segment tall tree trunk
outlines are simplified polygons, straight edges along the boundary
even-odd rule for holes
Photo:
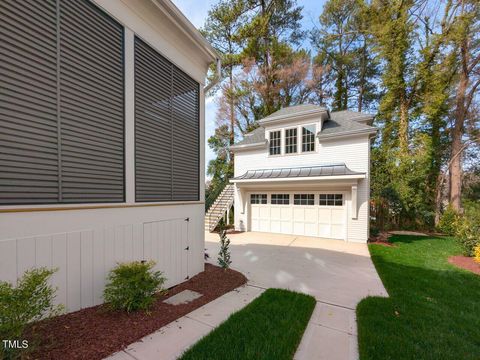
[[[466,94],[469,83],[468,70],[468,52],[467,50],[468,46],[466,38],[462,43],[461,50],[462,64],[459,82],[456,95],[455,106],[455,116],[454,125],[452,131],[451,160],[450,169],[450,203],[455,211],[461,211],[462,172],[462,155],[463,149],[462,138],[467,109],[466,108]]]
[[[398,133],[399,140],[400,156],[404,156],[408,154],[408,129],[409,125],[408,112],[409,105],[404,91],[400,99],[400,115]]]
[[[361,60],[360,67],[359,88],[358,103],[358,107],[357,105],[358,112],[362,112],[363,103],[363,99],[365,90],[366,72],[366,62],[367,64],[366,58],[367,54],[366,50],[367,44],[365,37],[364,36],[363,42]]]

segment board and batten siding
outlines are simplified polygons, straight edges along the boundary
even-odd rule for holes
[[[26,270],[37,267],[59,268],[52,278],[52,284],[58,288],[56,302],[66,305],[68,312],[103,303],[103,291],[108,272],[119,262],[138,260],[154,260],[156,264],[155,269],[162,271],[167,279],[165,286],[169,287],[185,281],[187,276],[191,277],[203,270],[204,237],[203,204],[155,207],[153,212],[149,207],[118,209],[72,210],[60,214],[62,223],[58,222],[59,212],[23,213],[21,218],[17,213],[0,214],[0,228],[2,232],[0,243],[0,279],[15,284],[17,280]],[[27,222],[30,226],[19,234],[18,228]]]
[[[310,154],[302,154],[274,156],[268,156],[268,148],[246,151],[242,151],[235,154],[235,176],[240,176],[249,170],[293,167],[312,166],[326,164],[345,163],[350,170],[366,173],[366,178],[358,180],[357,196],[358,215],[356,219],[352,219],[350,203],[351,199],[350,188],[339,187],[339,190],[344,190],[349,192],[346,198],[347,203],[347,237],[348,241],[366,242],[368,238],[369,196],[369,155],[370,141],[367,135],[359,136],[327,141],[316,143],[317,151]],[[238,228],[240,223],[244,224],[248,224],[248,206],[246,206],[244,215],[237,211],[235,213],[235,223]],[[235,203],[239,204],[238,193],[235,199]],[[318,190],[322,189],[320,182]],[[333,188],[330,184],[328,188]]]

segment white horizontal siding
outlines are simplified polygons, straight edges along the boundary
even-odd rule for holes
[[[351,219],[350,194],[347,198],[348,202],[347,241],[366,242],[368,238],[369,210],[369,160],[370,142],[367,135],[362,136],[326,141],[316,145],[318,150],[314,153],[277,156],[268,156],[268,148],[248,151],[243,151],[235,153],[235,176],[240,176],[249,170],[312,166],[324,165],[338,163],[344,163],[352,170],[366,173],[366,178],[359,180],[357,189],[358,215],[356,219]],[[237,230],[245,231],[248,220],[248,205],[242,215],[237,207],[235,213],[235,226]],[[237,192],[234,204],[239,204],[239,197]],[[321,182],[319,182],[317,190],[322,190]],[[338,190],[346,188],[339,186]],[[331,183],[327,187],[332,188]],[[245,200],[248,203],[248,196]]]
[[[0,215],[0,279],[14,283],[26,270],[38,267],[59,268],[52,278],[52,284],[58,288],[56,302],[66,305],[68,312],[103,303],[103,291],[107,274],[118,262],[151,259],[157,262],[156,269],[163,271],[167,278],[166,286],[172,286],[184,281],[187,275],[191,277],[203,270],[204,236],[203,226],[204,212],[203,204],[196,205],[158,206],[133,208],[39,212],[8,213]],[[162,231],[153,238],[154,248],[147,244],[152,244],[152,238],[145,238],[146,244],[144,248],[144,230],[153,224]],[[190,251],[183,253],[188,243]],[[28,228],[21,224],[29,224]]]

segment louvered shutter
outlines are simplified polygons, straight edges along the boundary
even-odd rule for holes
[[[123,27],[88,1],[61,0],[60,34],[61,52],[60,82],[61,136],[61,189],[62,201],[66,203],[81,202],[120,202],[124,200],[124,93],[123,70]]]
[[[0,5],[0,205],[11,204],[34,204],[96,202],[120,202],[124,200],[124,104],[123,45],[123,27],[89,1],[47,0],[1,0]]]
[[[54,203],[58,201],[58,162],[57,115],[56,16],[56,1],[1,0],[0,5],[0,204],[19,204]]]
[[[199,84],[189,77],[142,40],[136,37],[135,42],[135,121],[136,147],[135,151],[136,165],[136,200],[140,202],[155,201],[191,201],[199,199]]]
[[[173,127],[173,200],[199,200],[199,155],[200,151],[199,146],[199,84],[193,80],[179,69],[174,66],[173,75],[172,107]]]
[[[169,201],[172,197],[172,131],[171,108],[171,92],[172,66],[165,58],[136,36],[135,41],[135,139],[136,201]]]

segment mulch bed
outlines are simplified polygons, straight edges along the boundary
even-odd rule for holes
[[[40,342],[34,353],[30,354],[29,358],[36,359],[86,359],[90,360],[101,359],[123,349],[125,347],[203,305],[246,283],[247,279],[240,273],[230,269],[226,271],[210,264],[205,264],[205,271],[193,277],[190,280],[168,290],[168,294],[160,296],[148,312],[138,312],[129,314],[110,310],[105,306],[101,305],[84,309],[37,323],[30,330],[30,334],[34,331]],[[187,289],[204,294],[199,298],[187,304],[176,305],[164,304],[163,300]]]
[[[391,235],[390,233],[386,232],[382,232],[375,236],[376,237],[371,236],[368,241],[369,244],[374,244],[392,247],[395,247],[395,244],[392,243],[388,240]]]
[[[452,256],[448,258],[448,262],[458,267],[472,272],[476,274],[480,275],[480,264],[475,262],[473,258],[472,257],[460,256]]]

